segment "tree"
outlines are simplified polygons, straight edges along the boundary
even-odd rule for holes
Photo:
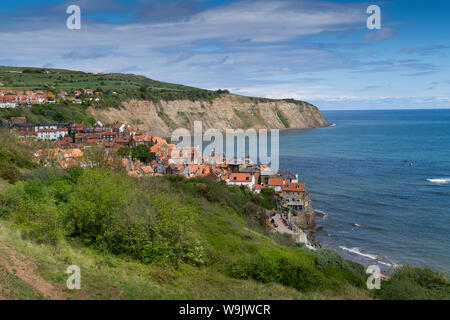
[[[155,158],[155,154],[150,152],[149,148],[147,146],[143,145],[138,145],[138,146],[132,149],[132,155],[133,159],[138,159],[142,162],[145,163],[149,162]]]
[[[120,147],[122,148],[118,149],[117,154],[122,157],[126,158],[130,156],[132,151],[133,150],[129,147]]]

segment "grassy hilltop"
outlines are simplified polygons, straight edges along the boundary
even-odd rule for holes
[[[209,101],[229,92],[223,90],[213,91],[176,84],[167,83],[150,79],[144,76],[129,74],[110,73],[108,74],[93,74],[77,71],[58,69],[50,69],[19,67],[12,67],[0,66],[0,82],[3,86],[0,85],[0,90],[45,90],[57,93],[61,90],[70,92],[84,88],[89,88],[94,90],[99,89],[104,92],[111,91],[118,92],[118,95],[104,96],[101,101],[92,104],[99,108],[106,107],[120,107],[122,101],[134,98],[149,100],[156,102],[161,101],[185,100],[200,101]],[[48,70],[50,73],[43,73]]]
[[[31,108],[0,109],[0,118],[7,118],[13,116],[26,116],[30,122],[59,122],[73,120],[91,125],[94,120],[87,111],[87,106],[93,106],[97,108],[120,108],[124,100],[139,99],[157,102],[162,101],[171,101],[185,99],[195,101],[210,101],[222,95],[225,91],[213,91],[157,81],[142,76],[131,74],[111,74],[99,75],[76,71],[60,69],[52,69],[0,66],[0,90],[40,90],[49,91],[56,94],[62,89],[70,94],[74,90],[89,88],[95,90],[99,89],[104,92],[111,91],[117,92],[117,95],[103,95],[98,102],[94,101],[77,105],[66,102],[51,104],[36,105]],[[50,73],[44,73],[47,69]]]
[[[216,92],[182,85],[166,83],[150,79],[146,77],[132,74],[125,74],[113,73],[101,75],[69,70],[59,69],[51,69],[20,67],[14,67],[0,66],[0,81],[6,89],[29,90],[61,90],[70,91],[82,88],[102,89],[104,91],[110,90],[120,92],[127,92],[131,93],[139,91],[143,87],[147,88],[156,96],[158,92],[162,97],[170,98],[172,94],[174,98],[180,93],[189,98],[189,93],[193,97],[200,97],[204,95],[205,99],[209,94],[212,98]],[[48,74],[43,72],[47,70],[51,72]]]
[[[1,132],[0,142],[1,168],[12,166],[20,173],[18,181],[1,176],[5,187],[0,193],[0,298],[15,299],[379,299],[449,299],[450,284],[445,277],[428,269],[405,267],[398,269],[390,282],[382,282],[382,290],[370,291],[365,287],[366,276],[362,266],[344,259],[332,251],[324,249],[312,251],[298,245],[286,237],[268,232],[261,219],[261,210],[272,206],[273,194],[254,195],[244,188],[232,187],[203,178],[187,180],[178,176],[132,178],[120,169],[114,169],[99,162],[99,167],[84,170],[79,168],[62,171],[49,167],[33,167],[30,163],[30,147],[20,142],[11,134]],[[82,290],[70,291],[65,288],[67,277],[66,268],[73,264],[80,266],[82,273]],[[99,158],[94,149],[92,156]]]

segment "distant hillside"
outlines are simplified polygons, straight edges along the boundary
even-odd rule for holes
[[[300,129],[327,126],[327,124],[317,107],[306,102],[289,99],[280,100],[232,95],[226,90],[213,91],[157,81],[141,76],[129,74],[92,74],[71,70],[7,67],[0,67],[0,81],[3,85],[0,90],[12,89],[19,90],[47,90],[56,93],[62,90],[69,92],[84,88],[99,89],[104,92],[117,91],[118,95],[103,95],[99,101],[84,102],[81,106],[68,103],[36,106],[30,109],[0,110],[0,117],[25,116],[31,121],[67,121],[72,120],[89,123],[97,119],[110,123],[117,121],[124,121],[157,135],[168,136],[172,130],[179,127],[192,128],[194,121],[199,120],[203,121],[205,129],[212,128],[222,129],[234,128]]]
[[[132,74],[120,74],[116,73],[104,74],[94,74],[77,71],[58,69],[30,68],[26,67],[12,67],[0,66],[0,81],[3,85],[0,90],[12,89],[19,90],[44,90],[55,91],[64,90],[69,92],[79,89],[86,88],[116,91],[120,93],[119,97],[122,101],[131,98],[138,98],[155,101],[164,100],[168,101],[184,99],[197,100],[210,100],[219,97],[223,92],[200,89],[192,87],[162,82],[153,80],[146,77]]]

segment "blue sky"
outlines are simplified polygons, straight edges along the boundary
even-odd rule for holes
[[[225,0],[75,0],[71,1],[49,0],[2,0],[0,11],[0,65],[66,68],[86,71],[118,72],[142,74],[154,79],[212,89],[225,88],[236,94],[278,98],[296,98],[314,103],[321,109],[369,109],[450,108],[450,3],[446,1],[368,1],[264,0],[229,1]],[[66,25],[66,8],[72,4],[80,5],[83,24],[81,30],[67,30]],[[382,30],[368,30],[366,26],[367,8],[371,3],[381,7]]]

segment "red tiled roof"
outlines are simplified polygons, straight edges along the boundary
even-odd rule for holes
[[[283,191],[292,192],[303,192],[305,191],[304,184],[302,183],[287,183],[283,189]]]
[[[149,166],[143,166],[140,168],[145,174],[149,174],[154,172],[153,168]]]
[[[281,178],[272,178],[274,179],[270,179],[269,184],[271,186],[283,186],[283,179]]]
[[[252,178],[251,174],[247,173],[232,173],[230,177],[230,181],[239,182],[251,182],[252,180]]]

